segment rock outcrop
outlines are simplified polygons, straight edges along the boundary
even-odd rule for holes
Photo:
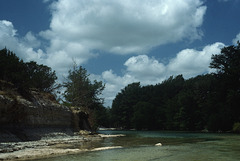
[[[31,90],[27,93],[27,97],[21,94],[12,88],[11,84],[0,82],[0,141],[6,139],[7,135],[9,138],[6,140],[18,140],[12,135],[17,135],[18,139],[23,140],[35,140],[40,138],[41,136],[37,137],[33,137],[34,133],[47,133],[50,131],[52,132],[67,131],[67,132],[81,129],[82,123],[88,122],[87,115],[83,112],[78,111],[77,116],[71,109],[56,102],[55,98],[51,94],[40,92],[36,90]],[[83,116],[83,118],[78,118]],[[29,136],[33,136],[30,138]]]
[[[15,91],[14,94],[6,93],[0,93],[0,125],[15,125],[27,127],[71,127],[72,114],[69,108],[52,101],[48,98],[48,94],[46,94],[35,91],[30,91],[31,96],[31,100],[24,98]]]

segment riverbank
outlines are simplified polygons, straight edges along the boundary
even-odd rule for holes
[[[37,141],[18,142],[14,142],[0,143],[0,160],[28,160],[37,159],[56,156],[70,154],[74,154],[89,151],[94,151],[110,149],[117,148],[122,148],[118,146],[114,147],[106,147],[102,148],[97,146],[97,142],[98,142],[107,137],[115,137],[124,136],[122,135],[113,135],[85,134],[79,135],[81,134],[77,133],[72,136],[61,133],[56,133],[51,135],[56,137],[49,137],[49,136]]]

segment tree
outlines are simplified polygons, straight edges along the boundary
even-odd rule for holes
[[[26,63],[19,59],[14,53],[10,51],[5,48],[5,49],[0,50],[0,79],[13,83],[16,88],[20,91],[26,91],[30,88],[35,88],[41,91],[48,92],[52,92],[55,88],[59,87],[54,83],[57,79],[55,72],[50,67],[43,65],[39,65],[35,62],[34,61],[28,62]]]
[[[173,76],[159,84],[149,86],[141,87],[139,82],[127,85],[116,97],[113,101],[111,112],[111,118],[117,127],[142,129],[193,130],[201,130],[206,129],[210,131],[230,131],[235,123],[234,129],[238,128],[238,124],[240,120],[240,45],[238,42],[237,46],[231,46],[225,47],[221,50],[221,54],[212,56],[211,68],[215,68],[217,72],[199,76],[185,80],[181,74],[173,78]]]
[[[36,62],[32,61],[31,62],[25,63],[26,71],[26,72],[28,76],[28,82],[30,87],[32,88],[36,88],[41,90],[42,91],[47,92],[51,92],[58,87],[55,83],[55,82],[57,79],[57,77],[55,71],[52,71],[50,67],[43,65],[38,65]]]
[[[133,128],[132,123],[131,121],[133,117],[134,110],[133,106],[137,104],[141,97],[141,89],[139,81],[126,86],[124,89],[122,89],[120,93],[118,93],[116,97],[113,101],[111,112],[113,121],[116,127],[122,127],[128,129]]]
[[[221,50],[221,54],[212,56],[212,61],[210,64],[210,68],[218,69],[217,70],[217,76],[222,78],[219,78],[231,89],[236,89],[240,90],[240,43],[238,42],[239,43],[235,46],[232,45],[232,46],[225,47]]]
[[[139,130],[144,129],[146,129],[151,130],[156,129],[156,118],[155,120],[156,113],[155,115],[156,110],[155,106],[147,102],[138,102],[134,107],[133,105],[134,111],[134,112],[132,120],[134,127],[135,128]]]
[[[210,68],[214,68],[217,69],[218,74],[222,74],[234,76],[239,78],[240,74],[240,44],[239,41],[235,47],[234,45],[222,48],[221,53],[222,54],[214,55],[212,57],[212,61],[210,64]]]
[[[110,108],[107,108],[101,105],[100,104],[99,108],[95,109],[94,113],[95,111],[96,121],[96,126],[99,127],[99,126],[102,127],[111,127],[110,114]]]
[[[75,63],[73,69],[69,71],[68,75],[67,80],[63,85],[66,89],[64,96],[67,102],[74,106],[82,107],[86,108],[93,109],[97,106],[102,104],[103,103],[103,99],[98,97],[102,92],[105,86],[106,85],[103,85],[102,81],[98,81],[94,80],[93,84],[89,78],[89,74],[87,74],[87,70],[81,66],[78,67]]]
[[[17,57],[14,53],[5,48],[1,50],[0,51],[0,79],[13,83],[15,86],[16,87],[21,87],[25,85],[25,80],[27,77],[25,72],[24,71],[25,69],[24,62]]]
[[[210,68],[214,68],[218,70],[216,76],[219,82],[218,93],[222,93],[222,98],[218,100],[220,103],[221,101],[223,106],[221,110],[225,112],[225,116],[228,112],[228,114],[231,119],[232,120],[228,120],[229,124],[224,127],[228,127],[235,122],[239,122],[240,120],[240,110],[239,106],[240,102],[240,43],[238,42],[236,46],[232,45],[232,46],[225,47],[221,50],[221,54],[212,56],[212,61],[210,64]],[[223,116],[222,116],[221,118],[227,118]]]

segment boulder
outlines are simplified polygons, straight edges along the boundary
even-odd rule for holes
[[[161,143],[157,143],[157,144],[154,145],[156,146],[162,146],[162,144]]]

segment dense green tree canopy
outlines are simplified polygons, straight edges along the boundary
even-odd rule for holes
[[[136,83],[134,83],[130,84],[124,88],[121,92],[117,94],[116,98],[113,100],[112,109],[112,118],[113,118],[116,125],[122,127],[127,128],[131,128],[131,120],[133,113],[133,108],[129,108],[132,107],[139,101],[141,95],[140,90],[141,89],[140,84],[139,82]]]
[[[57,87],[55,83],[57,79],[55,72],[50,67],[43,65],[39,65],[35,62],[34,61],[28,62],[24,62],[17,57],[14,53],[10,51],[5,48],[5,49],[0,50],[0,79],[13,83],[17,88],[22,90],[26,90],[30,88],[34,88],[47,92],[51,92]]]
[[[202,75],[186,80],[180,75],[173,77],[173,76],[159,84],[148,86],[140,86],[140,83],[134,83],[127,86],[119,93],[113,101],[111,112],[112,119],[111,120],[112,126],[127,128],[145,129],[172,130],[202,130],[206,129],[212,131],[229,131],[240,122],[240,45],[238,42],[237,46],[229,46],[222,49],[220,54],[212,56],[212,61],[209,67],[216,69],[216,73]]]
[[[239,76],[240,74],[239,72],[240,68],[240,61],[239,63],[240,57],[240,43],[238,42],[239,43],[235,46],[233,45],[231,46],[225,47],[221,50],[221,54],[213,55],[212,58],[212,62],[210,63],[210,67],[213,68],[217,69],[219,75],[220,74],[230,75]]]
[[[27,75],[29,75],[29,79],[28,83],[31,85],[29,86],[35,88],[40,89],[44,90],[42,91],[50,92],[56,88],[55,81],[57,78],[54,70],[53,72],[50,67],[43,65],[38,65],[36,62],[32,61],[31,62],[25,63],[25,66]]]
[[[95,79],[93,83],[92,83],[89,78],[89,74],[87,74],[87,70],[81,66],[78,67],[75,63],[72,70],[69,70],[68,76],[66,82],[64,82],[64,86],[66,89],[64,96],[67,102],[71,104],[73,106],[84,107],[92,109],[99,105],[103,103],[103,99],[98,97],[102,92],[104,88],[105,87],[101,81],[96,81]]]

